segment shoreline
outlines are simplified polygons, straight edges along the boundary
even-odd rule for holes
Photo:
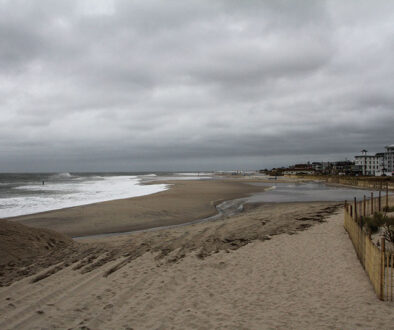
[[[256,187],[240,181],[219,180],[187,180],[163,181],[163,184],[171,185],[170,189],[152,194],[143,196],[108,201],[60,209],[38,213],[2,219],[23,224],[32,227],[50,229],[72,237],[77,237],[139,231],[159,227],[174,226],[201,220],[217,215],[216,206],[222,202],[245,197],[255,192],[263,192],[265,187]]]
[[[90,201],[75,205],[67,206],[51,209],[30,213],[1,217],[0,220],[7,220],[11,221],[16,218],[27,216],[32,216],[40,214],[44,214],[50,212],[69,209],[85,206],[97,204],[119,200],[126,199],[141,197],[157,194],[171,189],[171,184],[166,184],[163,180],[163,183],[159,181],[153,182],[155,181],[148,181],[144,182],[144,180],[140,178],[139,186],[160,185],[165,185],[166,187],[161,190],[144,194],[137,195],[125,197],[120,197],[95,201]]]
[[[1,220],[14,221],[18,221],[19,218],[34,216],[44,215],[48,213],[52,213],[52,212],[69,210],[86,206],[90,206],[99,204],[123,200],[129,200],[135,198],[148,196],[158,194],[166,191],[170,189],[169,187],[168,189],[152,193],[147,195],[137,196],[127,197],[123,198],[119,198],[107,200],[95,202],[91,202],[86,204],[82,204],[73,206],[69,206],[38,212],[30,213],[19,215],[1,218],[0,217],[0,222]]]
[[[37,213],[0,219],[23,224],[32,227],[49,229],[66,235],[77,240],[82,240],[92,237],[122,236],[130,234],[170,229],[188,225],[216,220],[238,213],[224,214],[217,207],[222,203],[231,203],[244,199],[235,207],[241,207],[252,203],[258,205],[287,202],[252,202],[247,200],[250,196],[267,191],[270,187],[259,185],[253,185],[253,183],[267,183],[271,184],[288,182],[296,183],[318,182],[315,180],[295,179],[274,181],[263,178],[228,177],[211,180],[195,180],[151,181],[143,184],[154,184],[158,182],[168,185],[168,189],[147,195],[112,200],[70,207]],[[320,181],[323,185],[350,188],[348,186]],[[204,198],[205,194],[213,190],[209,198]],[[358,190],[368,190],[370,189],[354,186]],[[308,203],[308,201],[296,201],[292,203]],[[326,202],[325,200],[313,202]]]

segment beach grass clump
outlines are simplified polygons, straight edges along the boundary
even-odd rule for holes
[[[394,217],[387,217],[386,215],[386,219],[384,225],[383,223],[384,232],[384,236],[386,240],[392,243],[394,243]]]
[[[390,206],[385,206],[383,209],[384,212],[394,212],[394,206],[388,207]]]
[[[379,231],[379,228],[383,226],[385,216],[381,213],[376,213],[372,216],[366,217],[361,217],[361,221],[360,225],[365,227],[369,233],[373,234]]]
[[[388,242],[394,243],[394,217],[390,217],[383,213],[376,212],[373,216],[367,217],[360,217],[360,225],[364,227],[369,232],[372,234],[377,233],[381,227],[383,230],[383,235]]]

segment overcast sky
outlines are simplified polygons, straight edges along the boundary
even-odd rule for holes
[[[257,169],[310,160],[339,160],[352,157],[364,148],[372,152],[384,151],[384,145],[394,143],[394,1],[289,1],[184,1],[46,0],[38,1],[0,0],[0,171],[103,171]]]

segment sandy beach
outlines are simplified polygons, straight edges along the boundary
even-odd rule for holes
[[[186,329],[210,329],[214,328],[245,329],[334,329],[352,328],[369,329],[391,329],[394,322],[393,304],[379,301],[355,255],[350,241],[342,226],[343,214],[339,212],[311,229],[292,235],[284,233],[265,241],[255,240],[232,252],[223,250],[201,259],[196,251],[175,262],[170,261],[171,257],[157,258],[157,252],[146,253],[130,262],[124,256],[88,271],[83,271],[89,264],[74,270],[75,265],[71,265],[40,281],[32,283],[32,276],[0,289],[0,309],[2,317],[0,323],[1,329],[53,329],[57,328],[80,329]],[[114,268],[118,269],[107,275]]]
[[[215,205],[222,201],[244,197],[254,192],[263,191],[263,187],[257,187],[232,180],[196,180],[192,181],[166,181],[165,183],[171,185],[171,189],[158,193],[140,197],[110,201],[23,216],[11,218],[12,220],[33,227],[50,229],[73,237],[118,232],[141,230],[159,226],[176,225],[211,216],[217,213]]]
[[[351,243],[343,227],[343,212],[341,204],[324,202],[306,203],[278,203],[248,204],[243,212],[223,219],[156,231],[140,232],[119,236],[99,237],[72,240],[65,235],[46,229],[31,228],[14,221],[1,221],[0,264],[0,329],[224,329],[344,329],[392,329],[394,322],[393,303],[379,301],[355,254]],[[218,193],[226,185],[202,183],[180,185],[178,198],[172,197],[172,202],[190,199],[184,191],[196,189],[196,194],[209,187],[212,195],[203,197],[194,210],[206,210],[207,214],[213,212],[206,205],[211,205],[225,193]],[[145,200],[165,198],[162,205],[175,210],[181,206],[169,204],[168,191],[160,194],[138,198],[141,206]],[[224,194],[236,196],[250,193],[247,186],[241,183],[233,187]],[[72,220],[78,207],[57,211]],[[131,203],[131,199],[104,203],[106,212],[110,212],[110,204]],[[245,187],[246,191],[235,192],[241,187]],[[96,204],[90,208],[103,206]]]

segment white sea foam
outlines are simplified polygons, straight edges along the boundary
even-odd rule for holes
[[[182,176],[209,176],[213,175],[213,173],[207,172],[177,172],[179,173],[174,173],[175,175]]]
[[[46,182],[44,186],[43,184],[21,186],[15,189],[27,192],[31,191],[32,194],[14,197],[0,199],[0,218],[29,214],[70,207],[117,199],[141,196],[155,193],[169,189],[167,184],[141,185],[139,177],[135,176],[110,176],[108,177],[101,177],[84,181],[56,182]]]
[[[159,176],[153,181],[183,181],[200,180],[205,180],[212,179],[212,177],[210,176],[177,176],[173,175],[175,176]]]
[[[73,177],[74,176],[69,173],[69,172],[66,172],[62,173],[58,173],[51,176],[51,178],[58,179],[68,179]]]

